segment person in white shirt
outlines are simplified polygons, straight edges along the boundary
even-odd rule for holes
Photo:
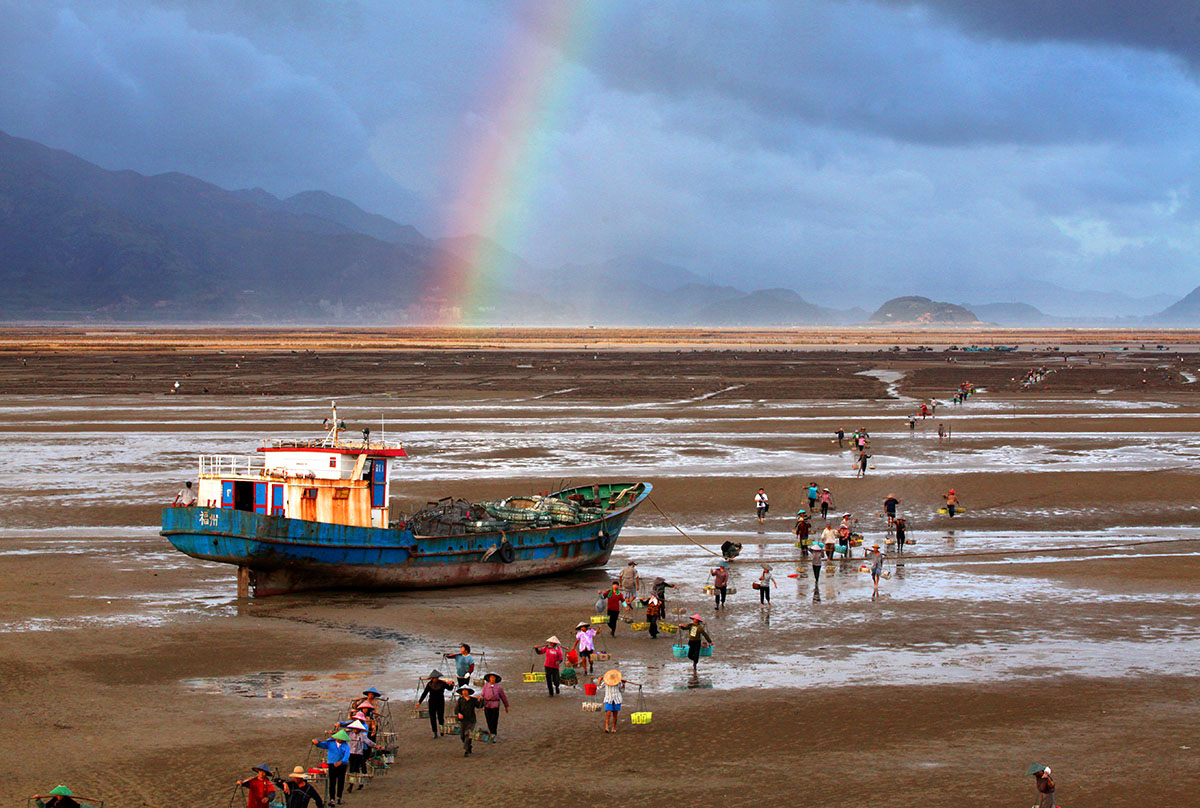
[[[763,488],[760,488],[755,496],[755,503],[756,511],[759,523],[763,524],[767,513],[769,509],[769,499]]]
[[[173,503],[173,506],[188,507],[194,507],[197,501],[197,497],[192,489],[192,481],[186,481],[184,487],[179,490]]]

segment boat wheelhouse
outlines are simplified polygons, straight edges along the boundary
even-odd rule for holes
[[[390,520],[390,480],[394,461],[407,455],[400,443],[371,442],[369,429],[363,429],[361,442],[342,439],[343,426],[333,408],[333,420],[324,438],[311,440],[266,440],[256,456],[202,455],[199,459],[198,505],[210,508],[228,508],[271,516],[292,518],[329,524],[385,528]]]

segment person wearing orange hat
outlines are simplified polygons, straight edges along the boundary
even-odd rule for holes
[[[948,493],[942,496],[946,501],[946,509],[949,517],[954,517],[959,501],[955,489],[950,489]]]

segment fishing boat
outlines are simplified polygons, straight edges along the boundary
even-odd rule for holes
[[[389,489],[398,464],[408,455],[400,443],[372,439],[368,428],[349,440],[335,407],[327,431],[318,439],[265,441],[252,456],[200,455],[196,503],[190,507],[172,506],[163,510],[161,534],[178,550],[195,558],[237,566],[239,597],[260,597],[306,589],[400,589],[446,587],[512,580],[556,574],[607,563],[626,520],[653,489],[647,482],[596,483],[538,495],[477,503],[446,498],[413,514],[392,519]]]

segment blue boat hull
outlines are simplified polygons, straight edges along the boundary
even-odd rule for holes
[[[249,570],[252,593],[259,597],[295,591],[318,589],[402,589],[458,586],[545,576],[607,563],[627,519],[653,488],[646,482],[630,504],[590,522],[533,529],[436,537],[414,536],[410,529],[389,529],[339,525],[272,516],[228,508],[195,507],[163,509],[161,532],[177,550],[195,558],[230,564]],[[506,562],[496,550],[505,539],[513,547],[512,560]]]

